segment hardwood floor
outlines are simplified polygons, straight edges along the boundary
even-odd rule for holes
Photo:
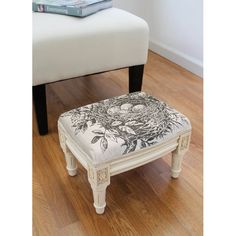
[[[49,134],[45,136],[39,136],[35,119],[35,115],[33,110],[33,236],[49,236],[100,235],[104,236],[121,235],[158,235],[163,236],[167,235],[174,236],[195,235],[199,236],[203,234],[203,190],[202,186],[203,158],[203,80],[180,67],[149,51],[149,59],[145,69],[143,90],[165,101],[191,119],[193,129],[190,149],[183,162],[182,172],[177,180],[170,178],[170,155],[141,167],[111,178],[111,184],[107,189],[107,206],[104,215],[97,215],[93,206],[92,192],[87,179],[87,173],[79,164],[79,174],[75,177],[68,176],[65,167],[64,157],[59,145],[57,130],[57,119],[61,113],[73,108],[111,97],[127,93],[128,83],[128,73],[126,69],[54,83],[47,86]]]

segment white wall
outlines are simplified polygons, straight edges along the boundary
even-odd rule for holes
[[[145,14],[146,16],[149,10],[149,7],[150,3],[147,4],[146,5],[144,0],[113,0],[113,6],[119,8],[126,10],[136,15],[146,19]]]
[[[191,71],[196,74],[202,76],[203,72],[203,0],[150,0],[146,1],[140,0],[113,0],[113,6],[126,10],[143,18],[148,22],[150,29],[150,49]]]

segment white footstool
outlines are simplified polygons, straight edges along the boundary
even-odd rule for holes
[[[61,146],[65,155],[68,173],[72,176],[76,175],[77,159],[88,172],[88,179],[92,187],[94,200],[94,206],[98,214],[103,214],[106,204],[105,200],[106,188],[110,183],[110,177],[143,165],[159,158],[172,151],[172,160],[171,173],[173,178],[177,178],[181,170],[181,164],[183,156],[188,149],[190,141],[191,125],[188,119],[183,115],[163,102],[143,92],[137,92],[126,95],[116,97],[68,111],[60,116],[58,123],[59,137]]]

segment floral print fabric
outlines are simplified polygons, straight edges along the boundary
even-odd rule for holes
[[[79,138],[79,140],[88,139],[84,143],[88,148],[96,150],[93,153],[97,152],[104,157],[107,151],[108,156],[124,155],[159,143],[163,140],[180,132],[191,128],[189,120],[183,115],[163,102],[143,92],[136,92],[130,94],[108,99],[72,110],[61,115],[60,120],[64,121],[74,136]]]

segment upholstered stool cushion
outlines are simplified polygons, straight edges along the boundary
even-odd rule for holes
[[[169,106],[164,102],[153,97],[143,92],[136,92],[130,94],[111,98],[95,103],[71,110],[61,115],[58,121],[60,144],[65,154],[69,175],[73,176],[76,175],[77,159],[81,163],[88,172],[88,179],[92,187],[94,199],[94,205],[98,214],[103,214],[105,207],[105,198],[106,188],[110,183],[110,176],[111,176],[127,171],[155,160],[172,151],[172,156],[171,177],[177,178],[181,170],[181,164],[184,153],[188,150],[190,141],[191,125],[187,117]]]
[[[39,85],[85,75],[137,65],[145,64],[147,59],[149,30],[146,22],[140,18],[125,11],[114,8],[110,8],[84,18],[45,13],[33,13],[33,85]]]
[[[78,148],[95,164],[98,164],[120,158],[124,155],[141,149],[150,147],[171,138],[177,136],[191,128],[190,123],[187,118],[163,102],[143,92],[139,92],[108,99],[72,110],[61,115],[59,121],[73,140],[78,144]]]

